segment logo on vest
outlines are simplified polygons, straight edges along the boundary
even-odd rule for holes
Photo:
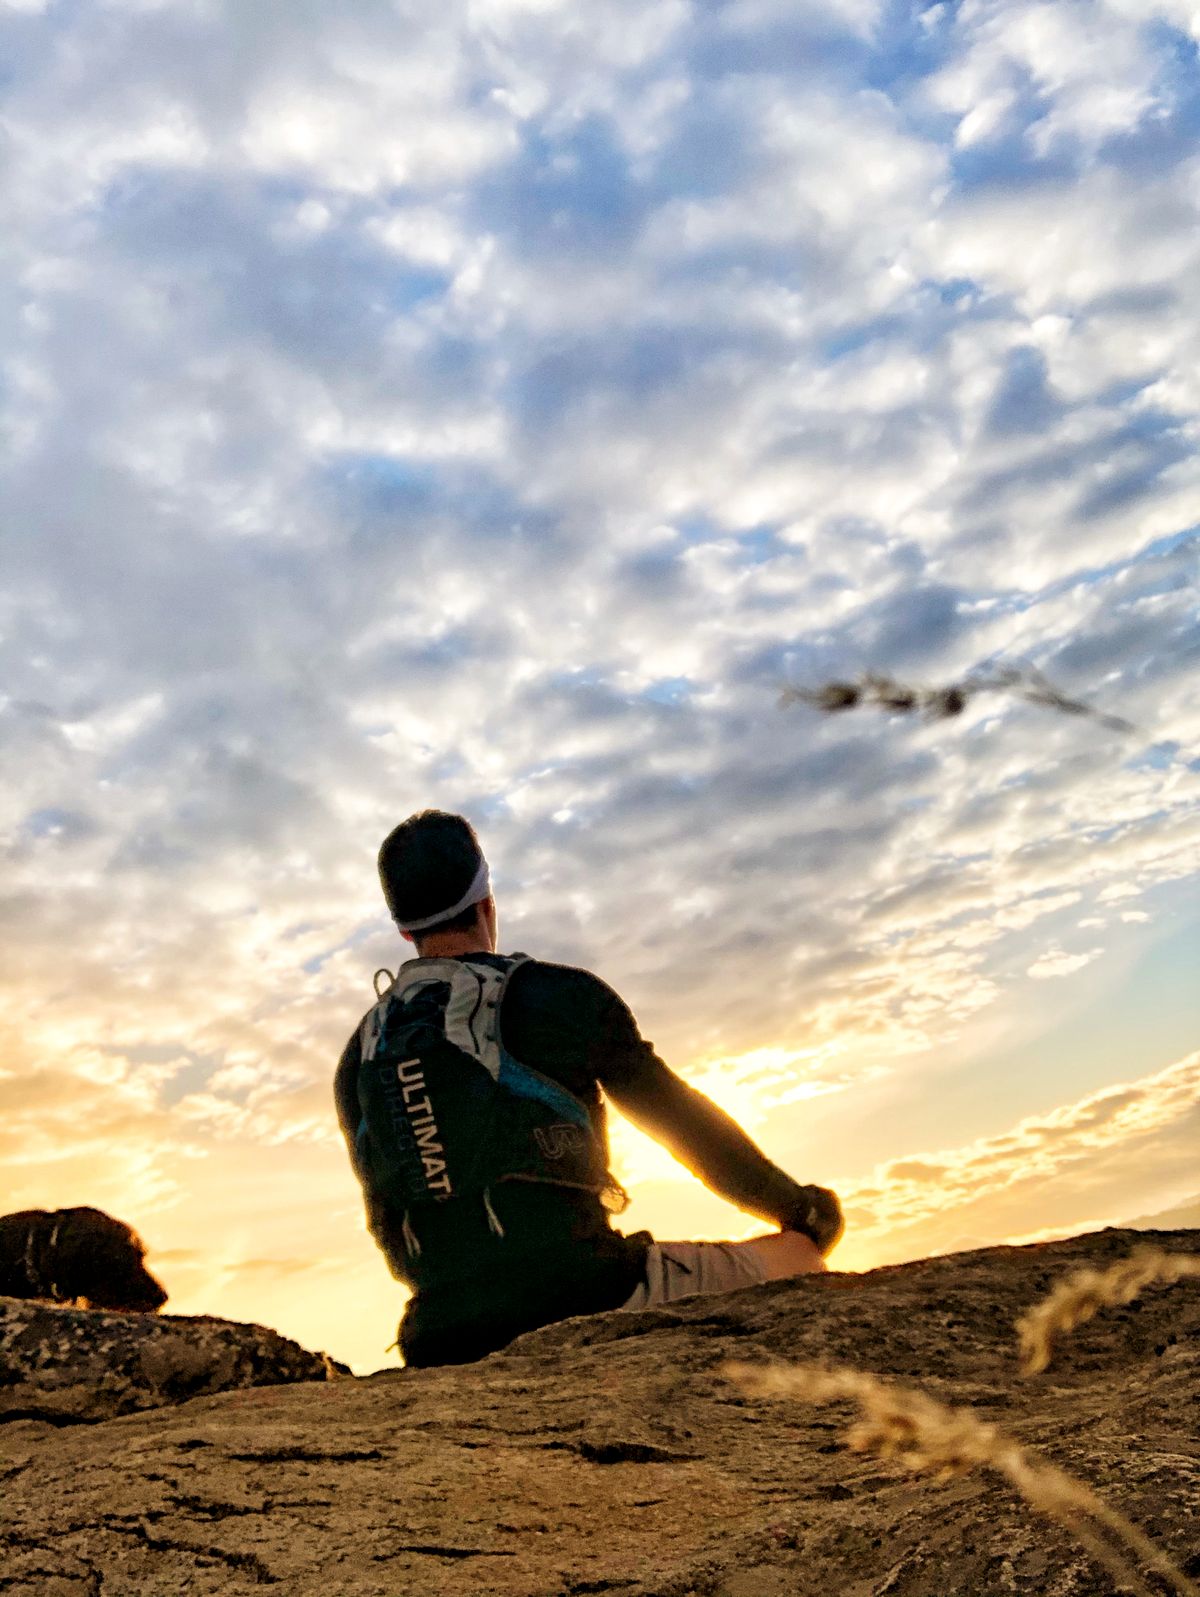
[[[558,1123],[543,1127],[535,1127],[532,1133],[543,1155],[550,1161],[557,1161],[567,1157],[573,1151],[588,1142],[587,1135],[580,1126],[569,1123]]]
[[[423,1169],[426,1187],[442,1196],[450,1196],[453,1190],[432,1105],[427,1092],[424,1073],[418,1058],[400,1061],[395,1069],[409,1125]]]

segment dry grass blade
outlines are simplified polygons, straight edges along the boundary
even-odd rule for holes
[[[1050,1363],[1055,1336],[1072,1331],[1105,1307],[1128,1304],[1146,1288],[1154,1284],[1171,1285],[1187,1277],[1200,1277],[1200,1257],[1166,1253],[1159,1248],[1143,1247],[1103,1271],[1086,1267],[1067,1276],[1047,1297],[1016,1322],[1022,1372],[1033,1375],[1046,1369]]]
[[[856,681],[832,680],[814,688],[785,685],[779,698],[780,708],[799,702],[826,713],[838,713],[862,707],[874,707],[893,715],[920,712],[930,721],[959,717],[973,698],[982,693],[1009,692],[1033,704],[1074,716],[1089,717],[1113,731],[1133,731],[1129,721],[1098,711],[1081,700],[1070,698],[1052,685],[1035,666],[996,665],[988,675],[977,670],[960,681],[932,689],[905,685],[885,675],[869,671]]]
[[[945,1480],[982,1467],[1003,1475],[1033,1507],[1067,1527],[1114,1576],[1143,1597],[1154,1597],[1138,1566],[1155,1571],[1179,1597],[1200,1597],[1200,1590],[1125,1517],[1101,1501],[1087,1487],[1055,1467],[1035,1460],[1014,1440],[967,1409],[947,1407],[919,1390],[890,1385],[860,1369],[788,1365],[755,1365],[733,1362],[724,1365],[721,1373],[752,1395],[817,1402],[852,1400],[862,1416],[849,1432],[848,1445],[854,1450],[897,1459],[914,1472]]]

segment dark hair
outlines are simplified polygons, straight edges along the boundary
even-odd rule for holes
[[[397,920],[422,919],[450,906],[468,891],[484,855],[472,825],[463,816],[431,809],[415,813],[397,826],[382,843],[378,858],[380,880],[389,910]],[[473,904],[451,919],[437,923],[426,932],[413,934],[417,941],[434,932],[470,930],[475,923],[479,906]]]

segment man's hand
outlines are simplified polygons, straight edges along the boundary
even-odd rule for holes
[[[799,1187],[799,1198],[786,1214],[779,1216],[779,1222],[784,1228],[801,1232],[812,1240],[822,1255],[827,1255],[841,1238],[846,1227],[839,1200],[833,1191],[816,1185]]]

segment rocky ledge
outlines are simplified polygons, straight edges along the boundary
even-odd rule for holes
[[[239,1597],[274,1586],[288,1597],[581,1597],[1002,1597],[1096,1597],[1121,1590],[1065,1530],[1036,1516],[996,1477],[971,1475],[940,1486],[843,1447],[848,1410],[748,1398],[721,1373],[724,1361],[767,1358],[847,1364],[917,1386],[944,1402],[968,1406],[1089,1485],[1133,1521],[1193,1579],[1200,1568],[1200,1280],[1149,1289],[1130,1306],[1110,1308],[1063,1340],[1047,1373],[1018,1376],[1012,1323],[1075,1266],[1109,1264],[1145,1244],[1200,1255],[1200,1233],[1108,1231],[1063,1242],[960,1254],[872,1272],[780,1283],[637,1315],[614,1314],[552,1326],[473,1366],[230,1391],[90,1425],[54,1426],[27,1419],[0,1428],[0,1589],[6,1597]],[[1146,1591],[1169,1591],[1158,1575],[1145,1575]]]
[[[339,1370],[324,1354],[314,1354],[268,1328],[207,1317],[160,1316],[68,1308],[0,1297],[0,1424],[26,1420],[62,1426],[106,1420],[137,1411],[173,1405],[188,1399],[235,1389],[328,1379]]]

